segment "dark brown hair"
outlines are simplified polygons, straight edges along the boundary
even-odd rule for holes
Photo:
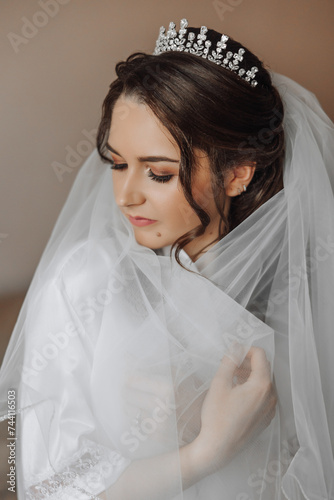
[[[103,110],[97,138],[97,148],[102,159],[109,161],[106,149],[110,128],[112,111],[116,101],[121,95],[132,97],[148,106],[170,132],[180,149],[181,156],[179,176],[185,197],[200,219],[201,224],[178,239],[174,244],[176,248],[176,258],[179,263],[179,252],[188,243],[204,232],[211,219],[204,208],[197,204],[192,194],[192,180],[196,165],[193,148],[197,148],[208,154],[212,177],[212,188],[217,208],[225,228],[219,239],[232,230],[283,187],[284,132],[282,127],[283,105],[277,90],[272,84],[270,75],[258,58],[246,49],[243,62],[240,66],[247,70],[254,66],[259,68],[256,78],[258,85],[253,87],[235,73],[206,59],[184,52],[165,52],[156,56],[139,53],[132,54],[126,61],[119,62],[116,66],[117,79],[112,83],[103,104]],[[224,216],[225,198],[224,181],[227,172],[235,167],[254,162],[256,170],[246,192],[232,198],[228,219]],[[228,49],[236,53],[242,45],[230,38]],[[218,41],[221,35],[210,29],[206,35],[213,41]],[[195,28],[188,28],[196,34],[200,31]]]

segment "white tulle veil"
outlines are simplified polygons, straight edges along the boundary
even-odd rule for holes
[[[334,279],[334,158],[333,127],[313,95],[287,78],[273,74],[273,80],[281,95],[285,111],[286,157],[284,167],[284,188],[196,261],[198,273],[186,271],[172,258],[136,244],[131,226],[118,210],[113,199],[111,172],[95,151],[81,169],[36,272],[11,339],[2,367],[0,382],[2,416],[8,415],[7,391],[16,390],[18,474],[19,498],[38,499],[93,498],[113,484],[132,461],[165,453],[190,441],[198,434],[201,403],[223,355],[228,353],[240,363],[251,345],[262,346],[270,360],[278,395],[278,409],[272,423],[220,470],[182,492],[181,483],[177,499],[262,500],[334,499],[333,439],[334,435],[334,309],[333,305]],[[136,484],[132,496],[136,499]]]

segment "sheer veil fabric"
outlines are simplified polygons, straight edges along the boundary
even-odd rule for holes
[[[333,393],[334,371],[334,309],[332,302],[334,287],[334,159],[333,126],[313,95],[289,79],[279,75],[272,75],[285,106],[286,156],[284,170],[284,189],[263,205],[198,260],[196,273],[181,268],[174,259],[136,244],[130,224],[120,213],[113,200],[111,171],[95,151],[80,171],[36,272],[11,339],[1,370],[1,407],[3,418],[7,415],[7,390],[16,390],[19,499],[89,499],[108,489],[133,461],[170,452],[193,440],[199,431],[201,404],[222,357],[227,354],[240,364],[252,345],[263,347],[271,364],[278,395],[278,405],[275,417],[267,428],[253,439],[225,466],[185,491],[180,487],[174,499],[251,500],[306,500],[334,499],[334,400]],[[133,500],[138,497],[133,483]]]

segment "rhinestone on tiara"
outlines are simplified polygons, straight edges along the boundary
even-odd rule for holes
[[[234,72],[240,77],[254,87],[258,84],[255,78],[258,69],[255,65],[248,71],[238,65],[244,60],[245,49],[241,48],[235,53],[228,50],[228,45],[229,37],[222,33],[221,38],[217,43],[215,47],[212,46],[212,42],[207,39],[208,28],[201,25],[200,32],[197,36],[192,32],[187,33],[188,21],[183,18],[180,23],[180,29],[177,33],[175,23],[171,22],[167,31],[164,27],[160,28],[159,34],[153,54],[158,55],[164,52],[173,51],[187,52],[206,59],[229,70]]]

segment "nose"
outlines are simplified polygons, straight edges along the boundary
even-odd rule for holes
[[[143,190],[141,184],[139,176],[138,168],[131,168],[129,165],[124,171],[120,172],[115,172],[114,179],[114,190],[115,198],[116,202],[119,207],[125,207],[135,205],[140,205],[144,203],[146,198]]]

